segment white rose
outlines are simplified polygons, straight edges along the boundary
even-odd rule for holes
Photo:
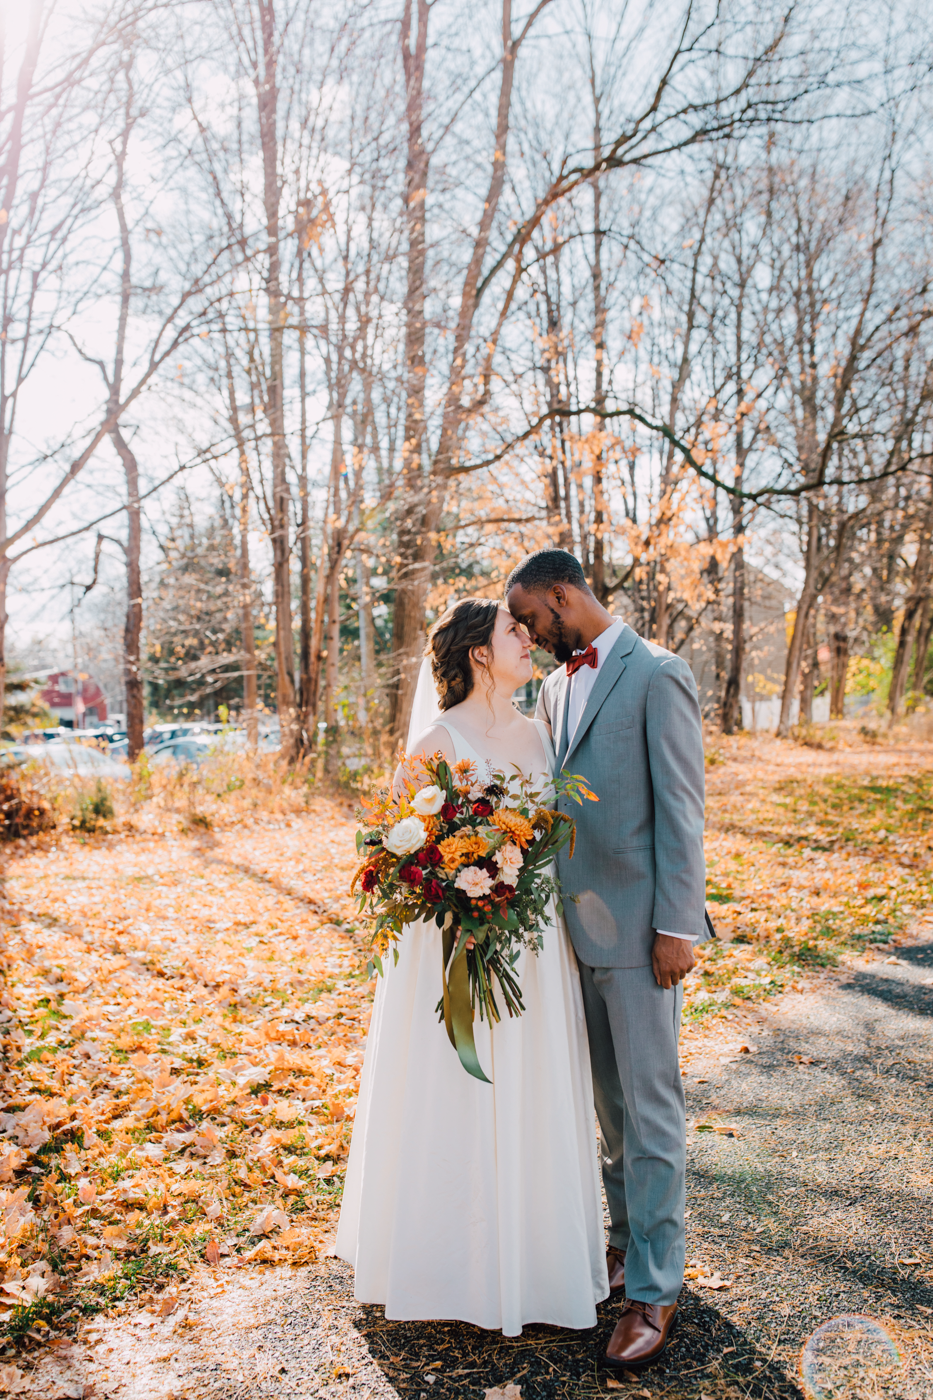
[[[426,838],[426,829],[418,817],[408,817],[401,820],[392,827],[384,841],[385,848],[397,856],[409,855],[421,848]]]
[[[413,809],[421,816],[432,816],[439,812],[446,799],[445,791],[436,785],[430,785],[423,788],[416,794],[412,802]]]
[[[493,883],[491,878],[485,871],[473,866],[462,868],[455,879],[455,886],[464,891],[470,898],[478,898],[491,892]]]

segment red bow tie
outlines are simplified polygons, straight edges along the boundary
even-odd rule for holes
[[[577,670],[584,666],[589,666],[595,669],[598,663],[598,652],[591,643],[586,649],[570,658],[566,664],[566,670],[568,677],[574,675]]]

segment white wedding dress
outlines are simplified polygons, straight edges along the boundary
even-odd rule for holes
[[[441,991],[441,932],[434,923],[409,925],[400,940],[398,964],[385,958],[386,975],[377,982],[335,1251],[354,1267],[356,1300],[385,1306],[387,1318],[397,1320],[456,1319],[517,1336],[528,1322],[580,1329],[596,1324],[595,1306],[608,1292],[590,1065],[578,969],[563,922],[554,915],[538,954],[523,952],[517,969],[526,1011],[493,1027],[476,1017],[474,1032],[478,1056],[491,1085],[472,1078],[462,1067],[435,1010]],[[486,765],[445,717],[441,717],[460,758]],[[552,773],[553,752],[546,727],[536,721],[544,746],[538,782]]]

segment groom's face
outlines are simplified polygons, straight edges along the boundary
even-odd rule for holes
[[[507,602],[511,615],[526,628],[534,645],[548,651],[561,664],[570,659],[579,644],[577,631],[568,615],[568,598],[559,585],[545,592],[529,591],[518,585],[509,590]]]

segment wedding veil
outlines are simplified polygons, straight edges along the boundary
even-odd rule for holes
[[[410,753],[415,740],[440,718],[441,713],[429,658],[425,657],[421,663],[412,709],[408,732],[406,749]]]

